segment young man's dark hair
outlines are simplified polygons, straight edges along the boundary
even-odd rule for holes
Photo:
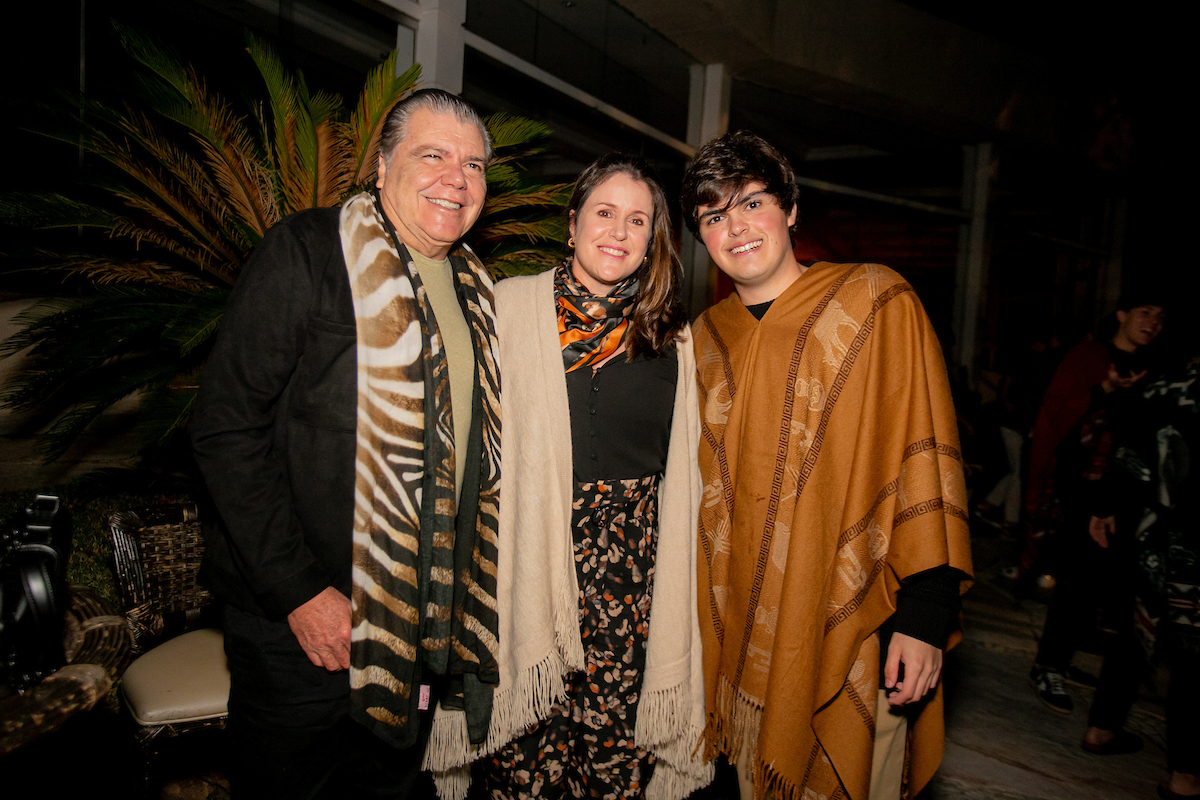
[[[1130,290],[1123,291],[1119,297],[1114,311],[1128,311],[1140,307],[1157,307],[1167,309],[1168,299],[1165,292],[1158,287],[1152,286],[1140,286]]]
[[[774,197],[786,216],[796,206],[799,194],[792,168],[780,151],[758,135],[746,130],[739,130],[714,139],[700,148],[685,176],[682,188],[682,209],[685,222],[693,234],[698,235],[697,207],[704,205],[714,206],[724,201],[723,210],[727,210],[750,182],[761,182],[766,193]],[[788,228],[794,239],[795,224]]]

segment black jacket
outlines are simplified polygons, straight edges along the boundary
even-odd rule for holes
[[[218,513],[208,516],[202,580],[218,597],[246,611],[279,620],[330,585],[350,595],[357,399],[356,332],[353,302],[337,228],[339,208],[302,211],[283,220],[269,231],[247,262],[231,294],[213,350],[204,373],[192,425],[194,453]]]

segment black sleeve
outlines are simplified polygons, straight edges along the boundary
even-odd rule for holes
[[[961,603],[959,590],[961,581],[969,576],[950,566],[941,566],[912,576],[902,584],[897,597],[897,610],[889,621],[891,632],[904,634],[937,647],[944,649],[948,636],[956,625]]]
[[[284,414],[280,403],[303,350],[307,323],[320,281],[321,258],[311,228],[291,217],[270,230],[247,262],[231,294],[213,350],[205,368],[192,423],[192,436],[196,459],[223,524],[232,564],[266,614],[280,619],[334,582],[307,545],[295,515],[284,458],[276,451],[276,414]]]

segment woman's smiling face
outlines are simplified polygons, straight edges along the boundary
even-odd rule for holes
[[[631,274],[643,263],[653,228],[653,200],[647,184],[619,171],[607,178],[593,189],[576,212],[572,212],[569,222],[570,233],[576,242],[572,260],[572,272],[575,278],[595,295],[606,296],[619,283]]]

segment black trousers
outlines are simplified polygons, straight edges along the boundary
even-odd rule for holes
[[[1165,658],[1170,670],[1170,678],[1166,706],[1166,723],[1168,764],[1173,770],[1200,775],[1200,653],[1187,652],[1170,643]],[[1131,627],[1122,631],[1105,659],[1089,716],[1089,726],[1112,731],[1122,730],[1147,668],[1145,652]]]
[[[434,798],[432,776],[419,770],[433,715],[423,714],[421,736],[415,746],[399,751],[349,718],[349,672],[329,672],[310,663],[286,622],[273,622],[228,606],[225,612],[225,647],[231,675],[228,726],[231,792],[235,800],[266,798],[289,800],[297,798]]]
[[[1053,546],[1054,575],[1057,581],[1049,604],[1036,658],[1038,665],[1063,671],[1069,666],[1084,636],[1092,633],[1101,605],[1113,609],[1115,618],[1124,626],[1128,608],[1132,608],[1133,592],[1132,570],[1136,568],[1130,534],[1110,538],[1110,545],[1107,549],[1099,547],[1087,533],[1087,519],[1074,518],[1064,526],[1060,541]]]

